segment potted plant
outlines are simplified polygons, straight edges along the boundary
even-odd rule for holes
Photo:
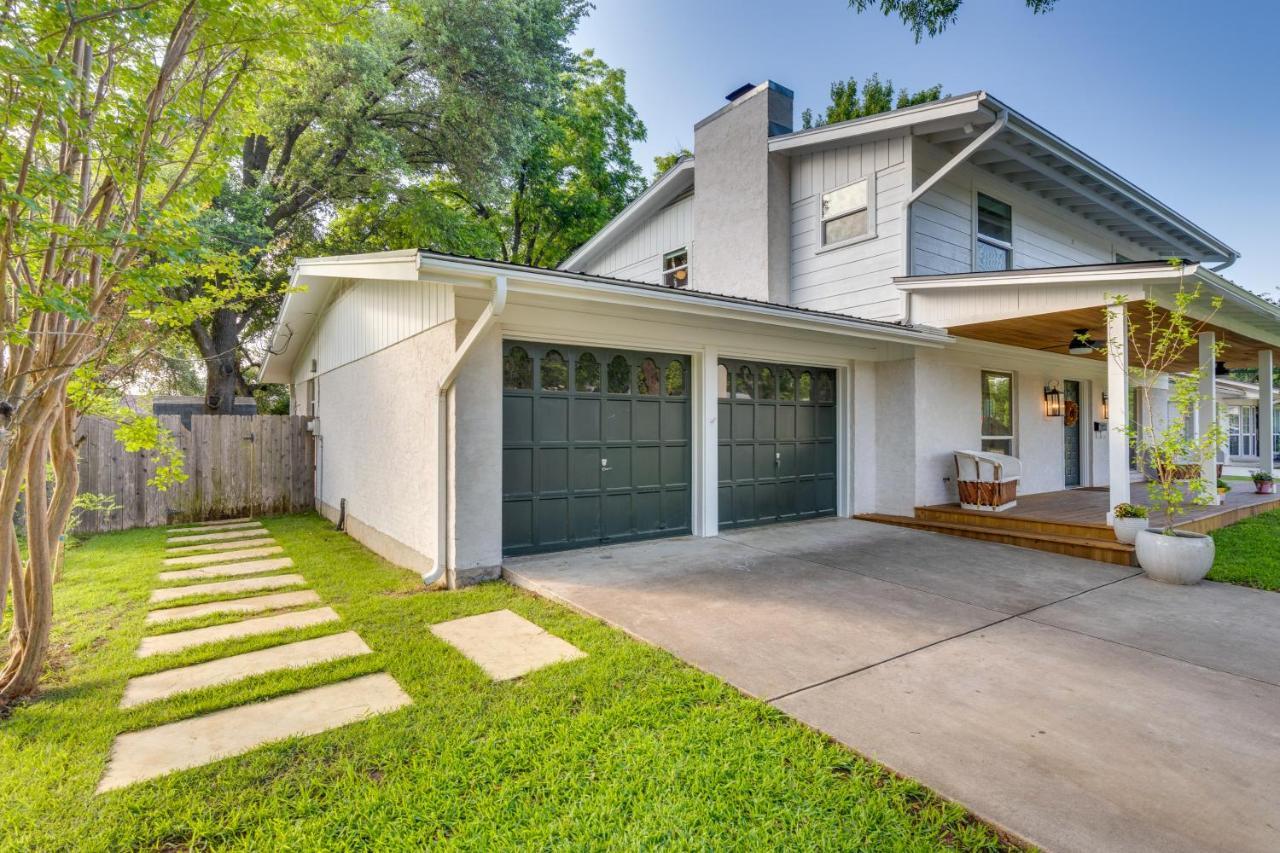
[[[1190,361],[1201,363],[1195,352],[1200,334],[1222,304],[1221,297],[1214,297],[1204,319],[1193,318],[1189,310],[1200,296],[1199,285],[1191,292],[1180,286],[1171,306],[1148,298],[1144,318],[1138,310],[1128,312],[1128,347],[1110,340],[1105,348],[1110,358],[1121,359],[1127,350],[1134,361],[1122,365],[1131,375],[1143,416],[1136,419],[1139,426],[1122,426],[1139,456],[1149,461],[1148,501],[1163,526],[1139,530],[1134,543],[1138,562],[1149,578],[1167,583],[1190,584],[1200,582],[1212,567],[1215,554],[1214,540],[1206,535],[1176,530],[1176,521],[1192,505],[1209,505],[1218,501],[1213,482],[1201,476],[1185,479],[1186,460],[1199,460],[1204,468],[1215,461],[1226,435],[1216,420],[1193,436],[1184,428],[1201,405],[1200,382],[1204,367],[1186,373],[1181,366]],[[1158,410],[1152,392],[1168,378],[1168,408],[1177,414],[1161,421],[1150,415]],[[1224,344],[1216,340],[1214,356],[1219,354]],[[1115,299],[1115,306],[1122,306],[1126,300],[1122,297]],[[1181,268],[1181,262],[1175,259],[1170,263]]]
[[[1222,479],[1217,479],[1217,492],[1219,496],[1225,496],[1230,490],[1230,484],[1226,481]]]
[[[1128,503],[1122,503],[1115,506],[1113,510],[1113,528],[1116,539],[1120,542],[1126,544],[1134,544],[1139,532],[1148,528],[1149,524],[1149,512],[1147,507]]]
[[[1255,488],[1257,494],[1274,494],[1274,479],[1272,474],[1260,470],[1254,471],[1251,475]]]

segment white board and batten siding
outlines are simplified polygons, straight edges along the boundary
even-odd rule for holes
[[[322,314],[295,368],[295,382],[300,382],[314,375],[321,375],[370,355],[453,319],[454,311],[452,295],[448,286],[431,282],[398,282],[361,281],[344,285]],[[311,367],[313,359],[316,364],[315,373]]]
[[[937,275],[973,272],[977,193],[983,193],[1009,204],[1012,209],[1013,243],[1012,260],[1015,269],[1113,263],[1118,253],[1131,260],[1151,260],[1150,252],[1048,200],[1028,192],[979,167],[964,163],[917,200],[912,209],[912,275]],[[916,138],[911,158],[917,187],[926,180],[950,158],[946,151]]]
[[[654,284],[661,284],[663,255],[690,246],[693,236],[693,195],[689,194],[676,200],[634,228],[607,251],[594,260],[582,271],[592,274]]]
[[[794,157],[791,166],[791,295],[794,306],[844,313],[874,319],[897,319],[901,313],[901,298],[891,279],[901,273],[902,231],[902,205],[907,195],[908,170],[906,137],[895,138],[832,149]],[[850,245],[821,252],[818,211],[820,194],[875,174],[876,237]]]

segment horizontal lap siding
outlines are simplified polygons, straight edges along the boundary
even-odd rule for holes
[[[665,207],[649,219],[637,226],[611,249],[583,270],[588,273],[656,284],[661,282],[662,256],[668,252],[690,245],[692,238],[693,197],[688,195]]]
[[[975,192],[983,192],[1008,203],[1013,207],[1013,264],[1016,269],[1111,263],[1116,251],[1132,259],[1147,259],[1150,253],[1063,207],[1022,189],[985,170],[965,164],[925,193],[912,207],[912,273],[918,276],[972,272]],[[919,186],[949,159],[948,152],[917,139],[913,153],[915,185]]]
[[[795,157],[792,164],[791,219],[791,289],[793,305],[878,319],[894,319],[900,314],[900,298],[891,280],[900,270],[902,204],[907,194],[907,170],[904,157],[906,138],[895,138]],[[819,252],[818,199],[822,193],[874,174],[876,178],[876,237],[866,241],[827,252]]]

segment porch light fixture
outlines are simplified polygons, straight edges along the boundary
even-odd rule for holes
[[[1102,392],[1101,399],[1101,418],[1104,422],[1109,420],[1109,398],[1107,392]]]
[[[1216,361],[1215,376],[1221,378],[1230,378],[1232,375],[1230,370],[1225,365],[1225,361]]]
[[[1096,353],[1101,349],[1101,345],[1088,336],[1089,329],[1075,329],[1071,340],[1068,347],[1068,353],[1075,355],[1086,355]]]
[[[1063,396],[1062,391],[1058,389],[1056,383],[1045,387],[1044,391],[1045,411],[1046,417],[1059,417],[1063,416]]]

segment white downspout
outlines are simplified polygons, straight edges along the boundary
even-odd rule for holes
[[[446,578],[449,554],[448,541],[448,452],[448,407],[449,393],[467,357],[477,341],[487,334],[499,321],[505,307],[508,291],[507,277],[499,275],[494,278],[494,288],[491,300],[455,352],[439,384],[437,404],[437,461],[437,537],[435,559],[431,572],[423,576],[424,584],[431,586]]]
[[[1009,116],[1007,110],[1001,109],[997,115],[995,122],[909,194],[904,203],[903,218],[905,233],[904,275],[908,276],[912,275],[912,204],[1004,129],[1007,124]],[[911,324],[911,293],[904,292],[905,297],[904,310],[904,323]]]

